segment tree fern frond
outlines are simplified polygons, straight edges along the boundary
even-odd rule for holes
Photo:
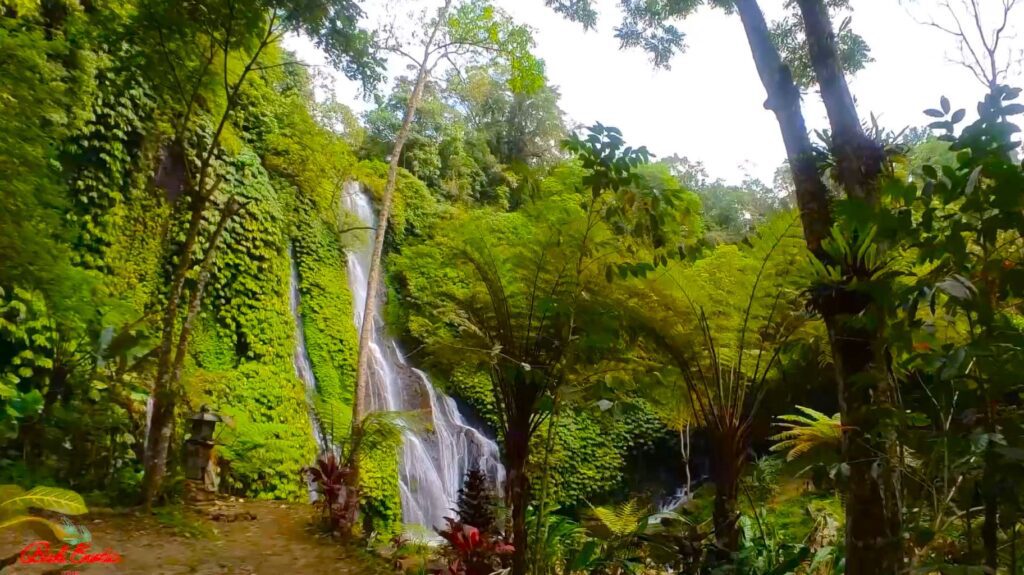
[[[787,451],[787,461],[791,461],[806,454],[815,448],[824,447],[838,449],[842,439],[842,428],[838,414],[830,417],[809,407],[797,406],[805,415],[790,414],[778,417],[783,422],[776,424],[784,430],[769,438],[777,443],[770,448],[775,452]]]
[[[604,527],[610,531],[614,536],[621,537],[633,534],[646,519],[647,513],[645,508],[641,507],[637,499],[631,499],[613,507],[607,506],[592,507],[594,514]]]

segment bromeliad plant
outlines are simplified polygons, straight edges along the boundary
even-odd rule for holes
[[[445,518],[448,523],[448,528],[436,532],[449,543],[446,552],[448,563],[445,575],[488,575],[508,566],[514,547],[503,539],[452,518]]]
[[[361,423],[354,427],[353,432],[332,450],[321,454],[314,466],[302,468],[301,475],[315,487],[319,496],[314,504],[321,512],[332,532],[342,536],[350,535],[356,524],[359,506],[359,487],[354,480],[357,476],[355,470],[361,459],[372,453],[382,450],[393,451],[401,443],[402,431],[411,421],[411,417],[399,412],[375,412],[366,416]]]
[[[322,514],[332,532],[339,533],[350,531],[353,527],[348,519],[356,514],[353,508],[358,506],[358,494],[349,484],[348,479],[352,473],[351,467],[341,462],[336,454],[332,452],[328,452],[321,455],[314,466],[304,468],[303,473],[315,486],[319,496],[314,504]]]

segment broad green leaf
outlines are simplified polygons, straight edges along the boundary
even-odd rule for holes
[[[81,496],[73,491],[54,487],[43,487],[39,486],[32,489],[18,496],[6,500],[0,503],[0,508],[13,507],[42,509],[68,515],[79,515],[89,512]]]

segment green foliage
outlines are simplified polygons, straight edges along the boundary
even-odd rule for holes
[[[121,53],[105,54],[96,73],[96,93],[92,103],[92,118],[70,137],[62,152],[64,169],[71,173],[69,189],[74,205],[69,217],[77,232],[75,255],[84,267],[101,269],[119,262],[114,257],[108,258],[106,252],[112,242],[125,236],[115,226],[120,223],[115,210],[148,183],[141,175],[153,170],[151,143],[158,128],[153,125],[153,96],[143,78],[128,66],[118,66],[115,61],[131,62],[135,56],[123,48]]]
[[[466,0],[457,4],[448,16],[447,23],[443,26],[439,45],[453,45],[463,47],[464,52],[477,52],[476,57],[485,56],[507,63],[510,72],[508,82],[511,91],[528,93],[537,90],[543,82],[543,61],[535,57],[530,51],[533,46],[533,41],[529,28],[514,22],[509,16],[486,0]]]
[[[403,428],[411,423],[404,414],[379,412],[368,414],[361,423],[361,427],[352,437],[355,441],[348,441],[346,452],[351,457],[358,457],[360,466],[359,487],[360,507],[366,515],[369,531],[363,534],[386,540],[400,532],[402,528],[402,513],[398,480],[398,455],[401,445]]]
[[[0,339],[3,343],[4,356],[1,363],[6,367],[0,373],[0,398],[4,399],[5,409],[0,415],[0,430],[4,439],[11,439],[17,436],[20,423],[24,420],[38,416],[43,409],[43,397],[40,389],[32,383],[32,379],[52,368],[53,341],[46,308],[39,294],[15,288],[10,295],[0,290],[2,305],[0,309]]]
[[[320,398],[325,402],[318,410],[327,429],[335,435],[348,430],[351,415],[349,407],[353,399],[358,343],[357,333],[352,318],[352,303],[341,253],[342,246],[337,235],[328,224],[300,200],[300,213],[309,217],[297,217],[294,244],[300,279],[301,307],[306,345],[317,384]]]
[[[223,484],[229,491],[250,497],[300,500],[307,495],[306,486],[298,479],[301,468],[315,457],[315,447],[311,433],[303,387],[289,365],[274,367],[258,363],[245,362],[232,371],[224,373],[195,373],[191,379],[213,409],[229,417],[233,423],[223,430],[218,440],[222,444],[217,448],[222,461]]]
[[[781,19],[772,23],[770,32],[773,43],[777,46],[784,61],[790,68],[794,82],[800,87],[805,89],[814,86],[816,82],[807,44],[804,23],[795,0],[789,0],[786,4],[789,13]],[[843,69],[850,74],[858,72],[873,61],[869,48],[863,37],[853,31],[850,0],[829,0],[826,4],[831,21],[835,22],[834,39],[838,59]]]
[[[70,299],[83,278],[70,265],[71,254],[66,241],[70,235],[61,217],[69,202],[63,190],[58,160],[61,140],[79,128],[83,111],[89,104],[89,54],[78,51],[62,33],[48,33],[45,23],[26,12],[24,17],[0,16],[0,50],[5,56],[0,66],[0,75],[5,79],[0,94],[0,168],[5,177],[0,189],[0,259],[0,285],[8,287],[17,282],[48,294],[55,299]],[[79,24],[81,17],[79,12],[71,12],[72,24]]]
[[[0,530],[21,526],[30,528],[40,537],[45,540],[75,543],[75,538],[78,534],[67,525],[58,523],[50,519],[29,514],[29,509],[35,509],[68,515],[81,515],[88,511],[84,501],[80,495],[72,491],[60,488],[37,486],[27,491],[16,485],[0,485]]]
[[[398,481],[398,459],[396,455],[398,444],[388,449],[383,448],[367,454],[362,458],[360,472],[360,506],[370,519],[370,531],[380,538],[387,539],[401,531],[402,523],[402,513]]]
[[[777,443],[771,447],[771,451],[785,451],[787,461],[791,461],[800,457],[815,449],[821,448],[828,449],[838,452],[842,438],[842,429],[838,414],[829,417],[811,408],[797,405],[796,407],[805,415],[790,414],[779,416],[777,425],[785,430],[769,438]]]
[[[400,170],[395,191],[388,229],[395,242],[401,243],[407,235],[421,235],[433,218],[436,202],[427,187],[419,180],[404,170]],[[383,195],[387,177],[387,164],[380,161],[362,161],[354,167],[352,175],[354,179],[365,185],[375,200],[379,201]]]
[[[614,507],[603,506],[594,507],[592,511],[594,516],[600,523],[602,528],[607,530],[614,537],[628,536],[637,529],[637,525],[646,520],[648,514],[634,498]]]
[[[552,505],[567,507],[579,505],[596,496],[614,492],[622,479],[622,470],[626,453],[631,446],[610,440],[613,424],[588,412],[569,412],[560,414],[555,424],[554,437],[550,455],[545,455],[546,427],[535,436],[533,443],[534,458],[531,472],[533,484],[539,486],[541,473],[550,473],[549,499]]]
[[[615,35],[622,48],[640,48],[649,55],[652,65],[658,68],[669,68],[672,58],[686,48],[685,35],[676,25],[704,6],[719,8],[729,13],[737,11],[733,0],[623,0],[621,9],[622,21],[615,29]],[[814,83],[803,23],[795,0],[786,0],[785,5],[787,12],[780,20],[771,23],[770,33],[772,41],[791,70],[798,85],[808,87]],[[824,3],[832,20],[840,23],[835,33],[838,61],[843,71],[856,72],[872,61],[869,48],[863,38],[851,30],[849,0],[829,0]],[[580,22],[586,29],[595,28],[598,16],[594,0],[547,0],[546,4],[571,21]]]
[[[477,367],[461,364],[455,367],[445,388],[448,393],[462,399],[488,424],[494,429],[498,428],[500,422],[489,376],[487,372]]]
[[[288,262],[283,250],[287,231],[283,202],[278,191],[272,186],[257,156],[251,152],[244,152],[222,167],[225,192],[241,199],[247,207],[228,223],[223,234],[222,255],[218,257],[208,287],[209,298],[215,305],[219,322],[232,337],[236,354],[243,359],[265,360],[271,363],[288,361],[293,351],[293,340],[290,336],[293,326],[287,304]]]

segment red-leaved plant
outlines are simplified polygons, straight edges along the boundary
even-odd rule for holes
[[[358,496],[348,483],[352,471],[349,466],[341,464],[337,456],[333,453],[325,453],[320,456],[314,466],[304,467],[301,472],[308,480],[315,484],[319,497],[314,504],[323,514],[331,530],[336,533],[345,534],[351,532],[352,527],[350,518],[355,517],[355,508],[358,504]]]
[[[449,526],[442,530],[437,530],[438,534],[448,542],[448,565],[443,575],[488,575],[506,566],[514,550],[513,546],[504,540],[481,531],[475,527],[458,521],[452,518],[445,518]]]

